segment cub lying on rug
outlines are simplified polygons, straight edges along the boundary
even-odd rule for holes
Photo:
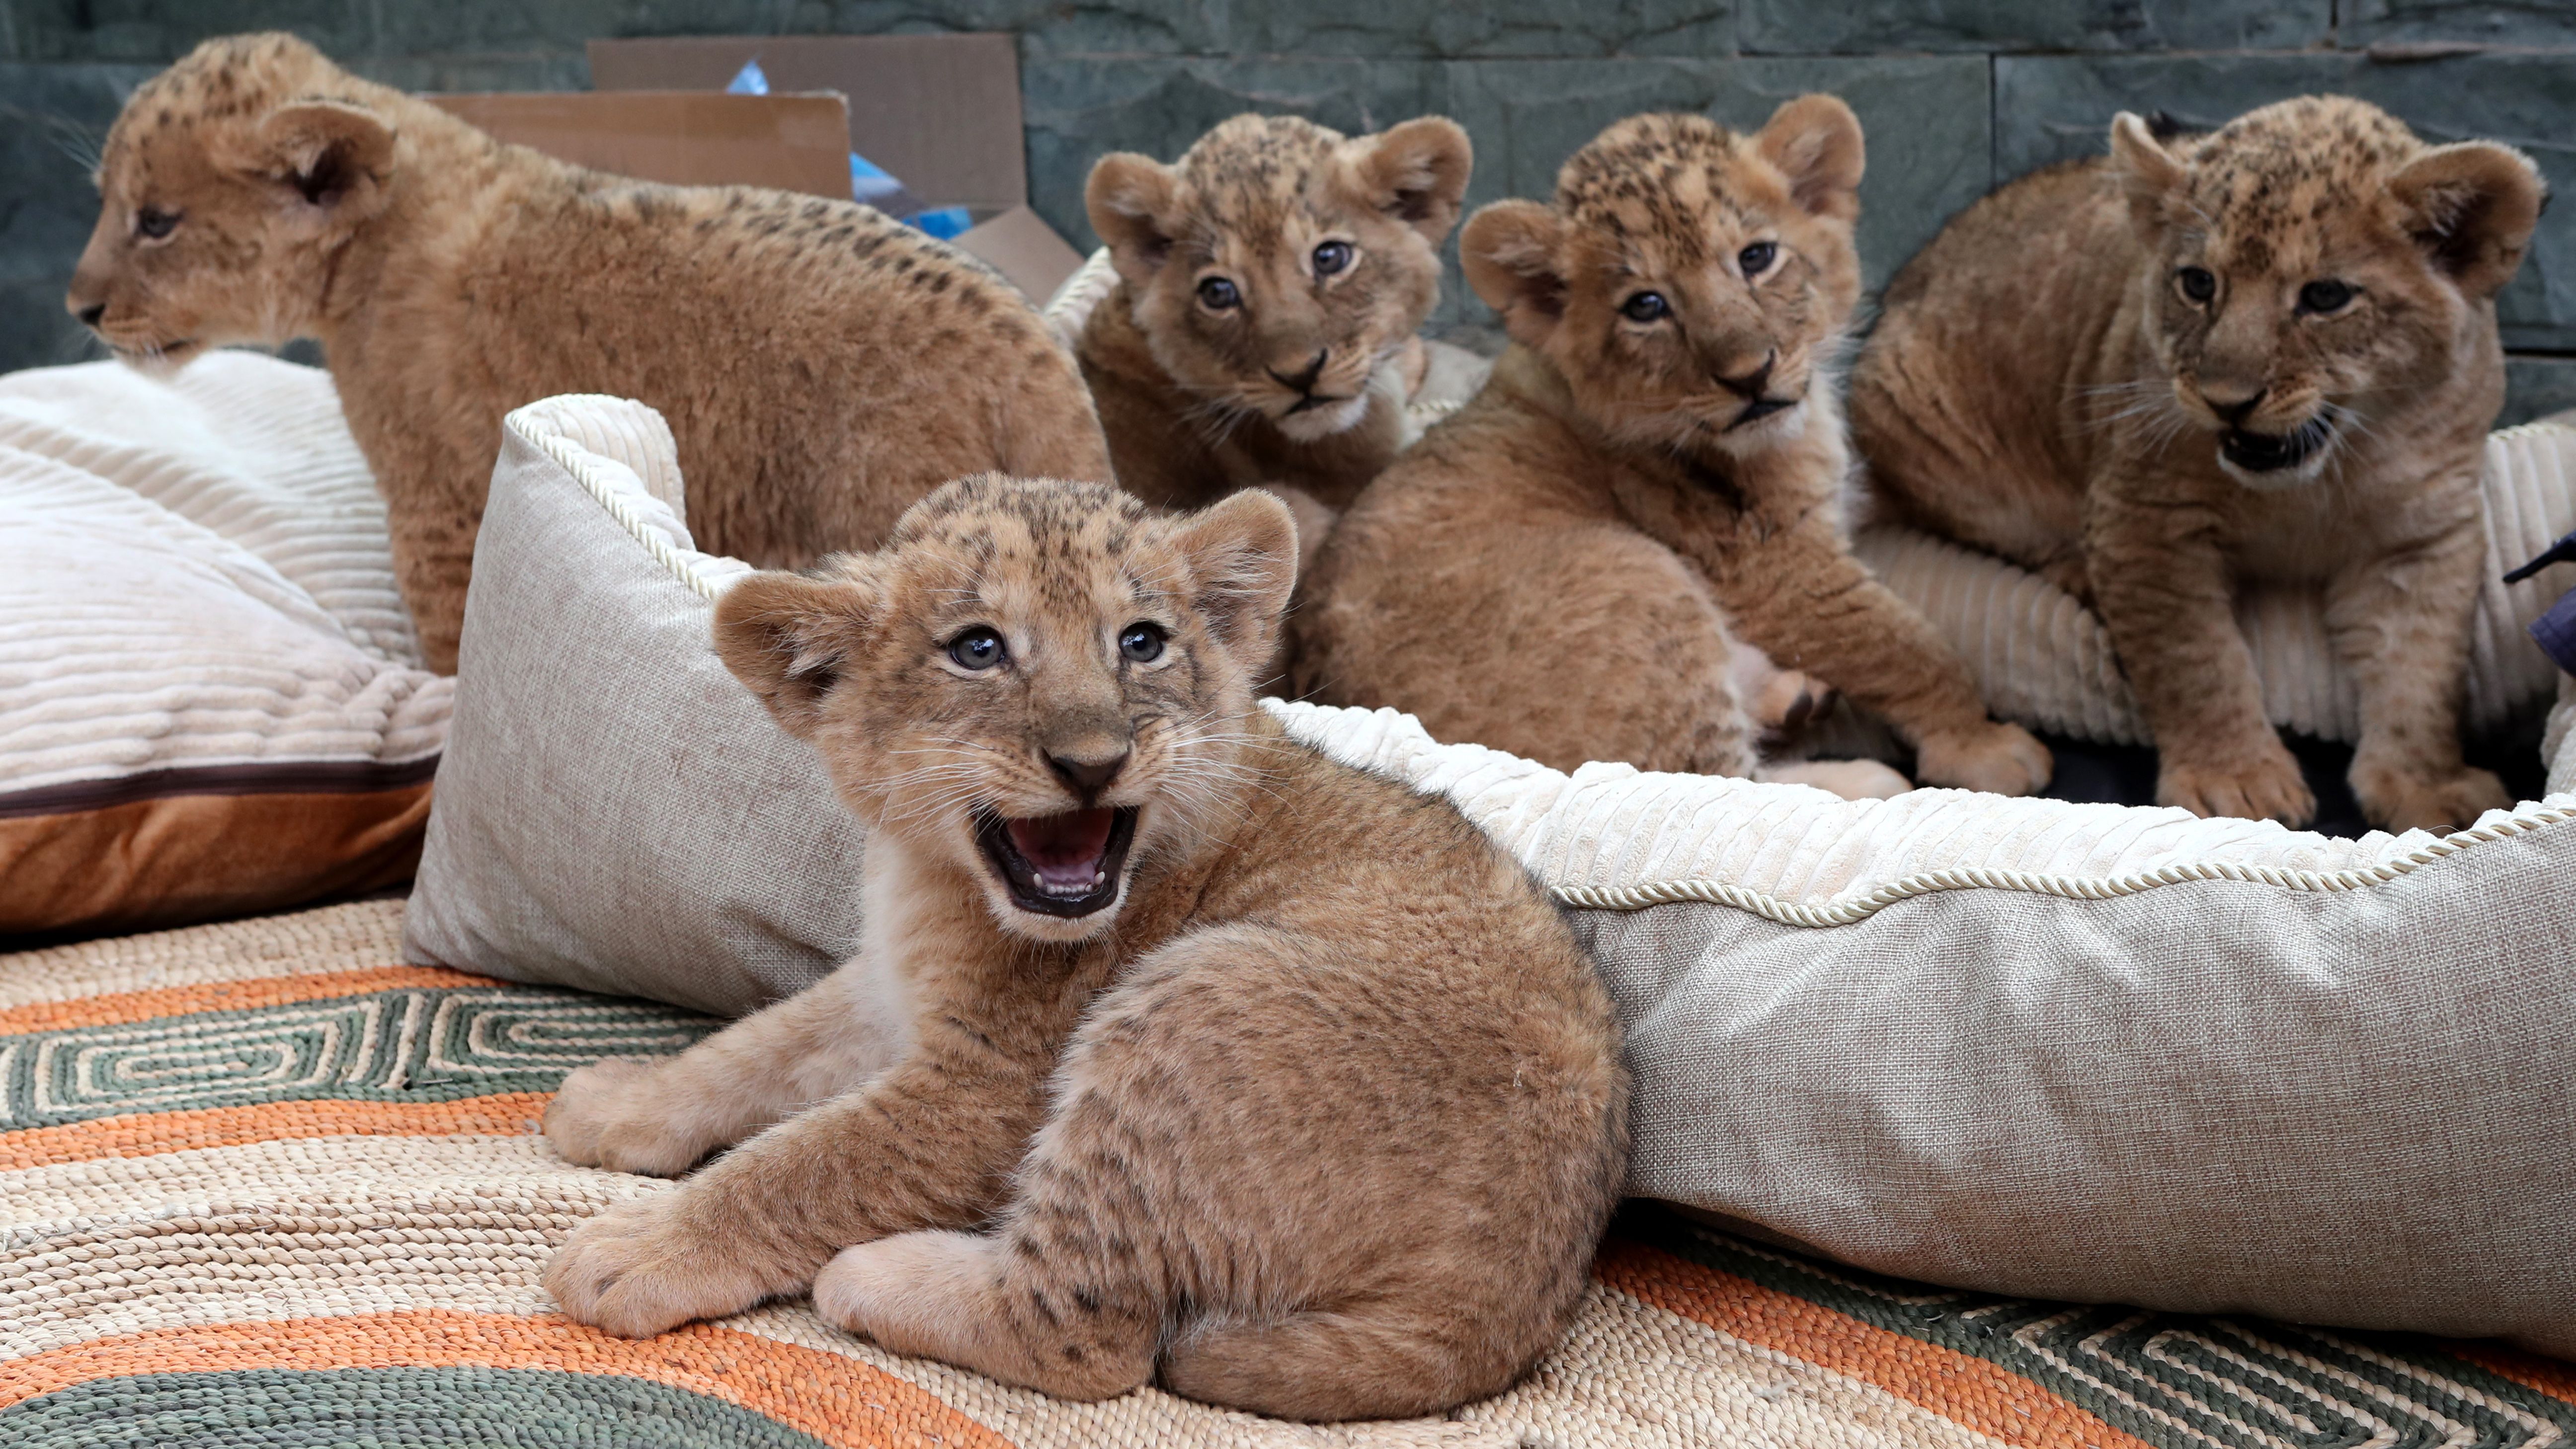
[[[110,134],[98,175],[104,209],[69,289],[68,306],[130,362],[169,368],[222,343],[321,338],[351,428],[386,498],[398,579],[431,668],[452,673],[474,541],[506,411],[554,393],[599,392],[641,399],[670,421],[689,481],[688,522],[702,547],[773,566],[802,566],[835,549],[874,546],[908,505],[945,480],[985,469],[1107,479],[1107,452],[1077,370],[1024,299],[975,261],[865,207],[772,191],[668,188],[579,169],[492,139],[421,100],[350,76],[293,36],[257,35],[210,41],[135,92]]]
[[[1252,702],[1250,665],[1269,654],[1294,574],[1295,530],[1285,506],[1258,491],[1173,519],[1105,486],[980,477],[945,486],[905,515],[884,552],[742,581],[718,607],[718,649],[785,727],[819,748],[844,800],[869,826],[862,949],[828,980],[662,1063],[604,1062],[568,1077],[544,1128],[572,1161],[667,1175],[742,1141],[683,1185],[586,1222],[548,1268],[546,1284],[573,1317],[633,1337],[811,1287],[821,1316],[881,1343],[1071,1398],[1114,1396],[1149,1380],[1210,1402],[1310,1420],[1428,1413],[1501,1390],[1528,1369],[1570,1320],[1624,1173],[1627,1088],[1610,1002],[1566,924],[1528,875],[1450,807],[1297,746]]]
[[[2265,715],[2253,661],[2232,613],[2237,581],[2259,577],[2323,585],[2329,628],[2359,687],[2362,728],[2349,778],[2367,818],[2392,829],[2457,827],[2510,800],[2494,775],[2464,765],[2457,736],[2468,636],[2485,547],[2478,476],[2505,382],[2493,297],[2516,272],[2543,200],[2537,171],[2520,153],[2486,142],[2430,147],[2369,104],[2329,96],[2282,102],[2168,146],[2133,114],[2113,123],[2110,156],[2025,177],[1964,212],[1899,275],[1852,382],[1855,431],[1878,489],[1904,519],[2039,570],[2099,611],[2161,754],[2158,801],[2202,813],[2309,821],[2315,801]]]
[[[1988,720],[1971,674],[1916,613],[1851,557],[1838,512],[1848,461],[1829,363],[1860,288],[1852,239],[1863,146],[1857,121],[1839,99],[1811,95],[1784,104],[1759,134],[1739,137],[1696,115],[1645,115],[1614,124],[1563,166],[1555,205],[1510,200],[1480,210],[1461,236],[1466,275],[1514,339],[1483,392],[1380,475],[1327,540],[1298,627],[1298,685],[1328,703],[1405,708],[1442,740],[1481,742],[1569,770],[1587,760],[1624,760],[1645,769],[1747,776],[1757,764],[1755,723],[1745,705],[1746,641],[1784,668],[1816,676],[1890,719],[1929,782],[2025,795],[2049,779],[2049,754],[2022,729]],[[1884,794],[1890,771],[1849,767],[1770,772],[1855,794]]]
[[[1113,153],[1094,163],[1085,194],[1091,222],[1109,247],[1120,283],[1092,309],[1076,344],[1122,486],[1161,507],[1198,507],[1242,486],[1274,485],[1300,509],[1310,549],[1328,522],[1403,445],[1405,404],[1425,362],[1417,331],[1438,298],[1439,248],[1458,218],[1473,159],[1466,133],[1443,117],[1419,117],[1376,135],[1349,138],[1300,118],[1241,115],[1214,127],[1170,167],[1134,153]]]

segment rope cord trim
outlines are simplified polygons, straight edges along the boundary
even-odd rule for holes
[[[2429,864],[2480,844],[2532,833],[2544,827],[2576,819],[2576,809],[2546,806],[2454,833],[2395,860],[2368,867],[2321,872],[2219,862],[2174,865],[2118,877],[2079,877],[1990,868],[1954,868],[1907,876],[1855,897],[1811,905],[1792,902],[1741,886],[1703,878],[1670,880],[1616,888],[1557,886],[1550,891],[1557,901],[1576,908],[1632,911],[1681,901],[1730,906],[1785,925],[1816,928],[1846,925],[1862,920],[1897,902],[1942,891],[1977,889],[2011,890],[2083,900],[2109,899],[2187,882],[2232,881],[2300,891],[2343,892],[2392,883]]]
[[[533,433],[513,422],[512,430],[557,462],[603,509],[678,580],[711,602],[721,598],[721,591],[692,565],[686,557],[657,530],[648,527],[629,501],[596,475],[596,454],[556,432]]]

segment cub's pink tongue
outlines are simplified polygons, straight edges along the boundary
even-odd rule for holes
[[[1014,848],[1035,870],[1042,885],[1053,888],[1089,889],[1105,855],[1115,815],[1114,809],[1100,808],[1049,816],[1008,820],[1005,827]]]

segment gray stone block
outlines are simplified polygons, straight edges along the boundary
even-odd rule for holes
[[[97,148],[130,90],[154,72],[151,66],[0,64],[0,370],[81,360],[100,353],[85,331],[64,311],[64,294],[76,261],[97,220],[99,201],[89,176]]]
[[[2520,3],[2493,3],[2489,0],[2342,0],[2338,28],[2339,43],[2347,47],[2480,45],[2561,48],[2576,46],[2576,8],[2555,0],[2524,0]]]
[[[2508,394],[2506,403],[2496,426],[2510,426],[2576,408],[2576,357],[2507,355]]]
[[[1297,4],[1238,3],[1226,8],[1219,48],[1237,54],[1292,53],[1440,58],[1495,57],[1598,57],[1622,54],[1691,55],[1726,54],[1736,49],[1736,17],[1730,0],[1599,0],[1590,4],[1563,0],[1494,0],[1471,4],[1426,3],[1422,0],[1306,0]]]
[[[1934,0],[1847,0],[1821,5],[1808,0],[1747,0],[1740,26],[1742,48],[1749,53],[1881,53],[1911,50],[1996,52],[2293,49],[2327,43],[2334,31],[2333,0]]]
[[[2536,54],[2468,54],[2414,63],[2384,64],[2354,52],[2293,55],[2000,57],[1995,61],[1996,173],[2005,179],[2060,159],[2102,152],[2111,117],[2119,110],[2164,110],[2190,126],[2213,126],[2260,104],[2300,94],[2332,92],[2356,96],[2384,107],[2432,143],[2481,138],[2504,141],[2528,152],[2561,195],[2576,188],[2576,127],[2571,127],[2570,57]],[[2576,209],[2561,205],[2546,213],[2525,266],[2498,300],[2508,346],[2547,350],[2576,349]]]
[[[1453,116],[1467,126],[1479,149],[1471,201],[1477,204],[1507,196],[1552,197],[1556,171],[1567,157],[1613,121],[1646,110],[1697,110],[1738,129],[1758,128],[1782,101],[1810,91],[1832,91],[1852,105],[1866,132],[1868,153],[1859,236],[1866,283],[1873,291],[1955,211],[1983,194],[1992,183],[1987,63],[1982,57],[1751,57],[1707,60],[1473,61],[1452,63]]]

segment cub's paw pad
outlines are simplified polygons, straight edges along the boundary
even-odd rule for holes
[[[2399,832],[2414,829],[2445,833],[2470,826],[2487,810],[2510,807],[2513,798],[2493,773],[2481,769],[2465,768],[2456,773],[2430,778],[2393,778],[2380,781],[2356,780],[2356,791],[2367,817],[2377,826]]]
[[[2053,774],[2054,762],[2049,750],[2025,729],[2009,723],[1990,722],[1977,729],[1926,737],[1918,747],[1916,777],[1923,783],[2015,796],[2031,795],[2045,786]]]
[[[2168,761],[2161,773],[2157,793],[2158,804],[2185,808],[2200,816],[2274,820],[2294,828],[2304,828],[2314,817],[2316,803],[2293,758],[2276,744],[2272,755],[2249,764],[2220,766]]]
[[[558,1153],[573,1164],[655,1176],[678,1176],[704,1155],[672,1129],[670,1115],[662,1111],[653,1079],[660,1062],[611,1058],[579,1069],[567,1076],[547,1108],[542,1131]]]
[[[766,1295],[758,1275],[733,1255],[738,1249],[691,1223],[683,1210],[684,1189],[619,1204],[581,1224],[547,1264],[542,1283],[569,1317],[625,1338],[649,1337],[694,1319],[727,1316],[750,1306]]]

